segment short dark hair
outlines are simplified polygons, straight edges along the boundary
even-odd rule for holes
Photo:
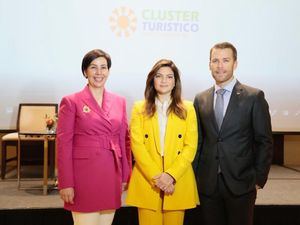
[[[220,42],[222,43],[218,43],[213,46],[210,50],[210,59],[211,61],[211,56],[213,49],[224,49],[228,48],[232,50],[233,54],[234,61],[238,60],[237,59],[237,51],[233,44],[232,44],[228,42]]]
[[[112,64],[110,55],[104,51],[99,49],[95,49],[90,51],[83,57],[81,69],[84,76],[86,75],[84,73],[85,71],[93,60],[97,58],[102,57],[106,59],[107,63],[108,69],[110,69],[111,65]]]

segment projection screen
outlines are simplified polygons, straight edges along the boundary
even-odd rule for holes
[[[269,103],[273,129],[275,131],[300,131],[300,83],[298,54],[300,50],[300,2],[295,0],[240,1],[236,0],[217,1],[191,0],[173,0],[157,1],[133,0],[129,1],[75,0],[29,0],[25,1],[9,0],[0,0],[0,81],[1,85],[0,98],[0,130],[16,129],[18,103],[41,102],[59,103],[63,96],[83,89],[87,82],[81,73],[81,60],[85,53],[92,49],[99,48],[108,52],[112,58],[112,67],[106,88],[126,97],[129,117],[133,102],[142,98],[147,74],[157,60],[163,58],[172,59],[181,71],[184,98],[192,101],[195,94],[212,86],[213,82],[208,66],[210,48],[217,42],[228,41],[234,44],[238,51],[238,67],[234,74],[240,82],[262,89]]]

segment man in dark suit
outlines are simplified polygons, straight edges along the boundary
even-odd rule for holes
[[[202,214],[204,221],[203,225],[249,225],[253,224],[253,212],[256,196],[257,189],[263,188],[266,182],[272,159],[273,144],[270,117],[268,105],[264,97],[263,91],[242,84],[234,77],[233,73],[237,66],[237,52],[234,46],[227,42],[214,45],[210,52],[210,61],[209,66],[213,77],[215,81],[215,85],[211,88],[197,95],[194,101],[198,122],[199,139],[198,146],[198,151],[194,163],[195,172],[198,184]]]

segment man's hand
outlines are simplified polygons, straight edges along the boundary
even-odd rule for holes
[[[256,187],[255,185],[256,189],[256,191],[259,189],[263,189],[258,185],[256,183]]]
[[[260,186],[256,184],[255,186],[256,190],[261,189],[262,189],[261,186]]]

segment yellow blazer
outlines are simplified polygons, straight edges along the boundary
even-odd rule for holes
[[[138,207],[156,210],[159,209],[160,190],[153,185],[152,178],[156,175],[166,172],[170,174],[176,180],[175,187],[175,192],[169,196],[164,196],[163,207],[164,210],[181,210],[196,207],[199,201],[196,182],[193,170],[191,164],[194,158],[196,152],[198,135],[197,128],[196,114],[192,103],[185,101],[184,104],[187,110],[187,117],[184,121],[171,112],[168,116],[165,138],[164,161],[164,166],[163,168],[162,158],[160,154],[160,142],[158,117],[157,112],[150,118],[143,114],[145,101],[140,101],[135,103],[132,111],[130,127],[131,146],[135,160],[134,166],[129,184],[127,196],[126,200],[126,204]]]

